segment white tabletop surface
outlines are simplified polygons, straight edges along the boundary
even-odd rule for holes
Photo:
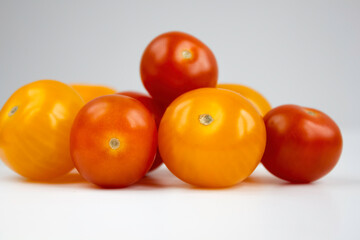
[[[293,185],[277,179],[271,175],[261,166],[244,182],[234,187],[221,190],[207,190],[194,188],[178,180],[164,167],[153,172],[137,184],[128,188],[115,190],[106,190],[97,188],[81,179],[75,172],[50,184],[29,182],[18,176],[0,164],[0,239],[115,239],[272,239],[360,239],[360,179],[358,157],[360,153],[360,131],[345,131],[344,136],[344,147],[342,156],[336,168],[327,176],[313,184]]]

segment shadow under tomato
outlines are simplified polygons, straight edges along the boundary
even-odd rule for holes
[[[145,191],[157,189],[164,189],[172,188],[167,184],[165,184],[162,180],[155,177],[152,177],[146,176],[140,180],[136,183],[132,185],[124,187],[102,187],[92,183],[88,182],[84,187],[88,189],[98,190],[105,191],[134,191]]]
[[[326,185],[345,185],[343,184],[350,185],[348,184],[356,185],[360,185],[360,180],[353,179],[349,178],[333,178],[335,177],[329,178],[325,177],[317,180],[313,182],[289,182],[285,180],[283,180],[274,176],[268,175],[259,175],[255,176],[251,176],[244,180],[243,183],[253,185],[258,185],[267,186],[271,185],[276,186],[316,186],[326,182]]]
[[[147,175],[137,183],[133,186],[134,190],[145,189],[172,189],[170,188],[177,189],[184,189],[202,191],[208,191],[217,190],[215,191],[227,190],[236,188],[241,187],[240,183],[234,186],[226,187],[216,187],[212,188],[195,186],[182,181],[173,175],[167,168],[164,167]]]
[[[287,182],[272,176],[267,176],[260,175],[256,176],[250,176],[247,178],[241,183],[239,184],[243,184],[260,185],[283,185],[287,183]]]
[[[147,175],[134,185],[135,186],[141,186],[151,188],[164,188],[168,187],[166,183],[165,184],[164,179],[159,178],[155,176],[149,176]]]
[[[280,179],[266,172],[256,172],[242,182],[230,187],[222,188],[206,188],[194,186],[186,183],[174,176],[165,166],[161,166],[161,167],[148,174],[138,182],[128,187],[122,188],[102,188],[86,181],[81,176],[75,169],[68,174],[50,181],[37,181],[26,179],[16,175],[7,178],[11,181],[21,182],[30,184],[49,185],[62,185],[81,184],[79,187],[97,190],[116,191],[126,190],[135,191],[143,191],[176,189],[203,191],[208,191],[217,190],[215,191],[238,190],[244,188],[248,189],[248,187],[256,189],[259,187],[280,186],[286,187],[293,186],[316,186],[324,184],[333,186],[342,185],[355,185],[360,186],[360,179],[357,178],[353,179],[350,177],[344,178],[340,178],[337,176],[330,176],[311,183],[291,183]]]
[[[52,180],[43,181],[39,181],[28,179],[23,178],[19,177],[18,180],[26,183],[41,184],[59,185],[66,184],[73,184],[86,182],[87,181],[83,179],[79,173],[75,172],[72,172],[65,175]]]
[[[200,187],[189,184],[186,183],[176,177],[165,167],[162,167],[148,174],[142,179],[134,185],[129,187],[134,190],[168,189],[175,188],[180,189],[178,188],[184,189],[201,191],[224,190],[224,191],[229,190],[239,189],[249,185],[253,186],[268,185],[285,185],[290,184],[285,181],[276,178],[276,177],[269,175],[252,176],[244,180],[244,181],[233,186],[225,187],[218,187],[214,188]]]
[[[189,189],[192,187],[174,176],[166,169],[161,169],[163,170],[157,171],[155,172],[147,175],[138,182],[131,187],[135,190],[140,190],[163,189],[180,188],[185,189]]]

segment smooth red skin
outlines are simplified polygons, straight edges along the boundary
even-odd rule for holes
[[[90,102],[83,107],[78,114],[74,122],[71,133],[70,145],[71,155],[75,165],[80,174],[88,181],[105,188],[116,188],[125,187],[133,184],[142,178],[148,171],[153,163],[155,157],[157,146],[157,133],[155,121],[151,114],[139,101],[129,97],[117,95],[108,95],[96,99]],[[109,140],[114,137],[120,138],[120,148],[116,150],[112,150],[109,145]]]
[[[157,37],[146,47],[141,60],[140,71],[143,84],[151,96],[164,107],[167,107],[175,98],[188,91],[199,88],[206,87],[216,87],[218,76],[218,66],[214,54],[206,45],[196,38],[188,34],[180,32],[168,32]],[[182,58],[182,49],[192,50],[193,57],[191,60]]]
[[[122,92],[116,93],[122,95],[123,95],[134,98],[141,102],[152,114],[155,120],[157,128],[158,128],[162,117],[164,112],[158,104],[156,104],[152,97],[139,92],[125,91],[127,92]],[[160,166],[163,162],[158,149],[157,149],[157,153],[153,164],[149,171],[149,172],[154,170]]]
[[[267,143],[262,162],[266,169],[279,178],[296,183],[308,183],[319,179],[331,171],[337,163],[342,151],[342,136],[339,128],[333,120],[325,114],[315,109],[305,108],[295,105],[283,105],[269,111],[264,117],[267,133]],[[307,110],[314,112],[315,116],[307,113]]]

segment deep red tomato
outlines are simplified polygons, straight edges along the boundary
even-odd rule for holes
[[[158,128],[163,114],[163,111],[158,104],[155,103],[151,96],[146,95],[142,93],[136,92],[128,91],[126,92],[122,92],[116,93],[122,95],[123,95],[134,98],[142,103],[150,112],[153,116],[155,120],[156,124]],[[158,150],[156,156],[156,157],[152,166],[149,171],[155,170],[157,168],[162,164],[162,160]]]
[[[218,76],[218,69],[216,60],[214,54],[206,45],[196,38],[188,34],[179,32],[168,32],[157,37],[146,47],[141,60],[140,71],[143,84],[152,97],[163,106],[168,106],[175,98],[188,91],[199,88],[206,87],[216,87]]]
[[[325,114],[317,110],[293,105],[284,105],[273,109],[266,114],[264,118],[267,132],[267,140],[266,149],[262,161],[263,165],[273,174],[278,177],[291,182],[300,183],[306,183],[314,181],[322,177],[331,171],[335,166],[341,154],[342,148],[342,136],[339,128],[333,120]]]
[[[150,112],[138,101],[129,97],[117,95],[109,95],[95,99],[84,106],[77,115],[72,128],[70,145],[72,158],[79,173],[87,180],[99,186],[108,188],[121,187],[126,187],[140,180],[147,172],[153,163],[157,147],[157,134],[155,121]]]

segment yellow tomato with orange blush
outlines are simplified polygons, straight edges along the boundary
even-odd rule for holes
[[[247,100],[251,102],[260,113],[263,116],[265,116],[267,112],[271,110],[271,106],[269,102],[262,94],[255,90],[249,87],[243,85],[235,84],[218,84],[217,87],[218,88],[231,90],[240,94],[246,98]]]
[[[163,161],[171,172],[183,181],[196,186],[214,188],[231,186],[246,179],[254,170],[259,163],[264,152],[266,141],[265,125],[261,116],[253,105],[241,95],[231,91],[214,88],[202,88],[185,93],[172,102],[166,111],[161,121],[159,129],[159,148]]]
[[[41,80],[26,85],[17,90],[8,100],[0,112],[0,159],[13,170],[24,177],[35,180],[48,180],[65,174],[71,170],[74,166],[70,154],[70,131],[76,115],[84,104],[83,100],[76,91],[66,84],[52,80]]]
[[[111,87],[99,85],[95,85],[77,84],[70,84],[70,86],[76,90],[84,100],[85,102],[86,103],[87,103],[96,98],[101,96],[115,94],[117,91]]]

